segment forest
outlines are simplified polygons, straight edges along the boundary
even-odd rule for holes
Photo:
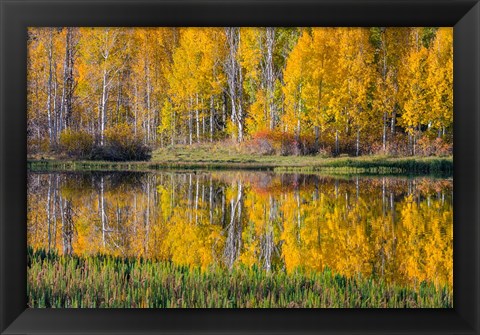
[[[413,156],[451,156],[453,144],[453,28],[400,28],[386,27],[358,28],[251,28],[244,27],[208,28],[50,28],[28,28],[28,153],[34,155],[100,160],[148,160],[153,150],[164,148],[210,146],[234,147],[246,154],[273,155],[319,155],[323,157],[374,155]]]

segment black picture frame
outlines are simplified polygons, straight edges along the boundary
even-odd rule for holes
[[[0,80],[0,153],[1,159],[0,182],[0,333],[5,334],[38,334],[183,333],[261,334],[312,333],[363,333],[480,334],[479,242],[480,188],[480,130],[480,4],[474,0],[277,0],[196,0],[116,0],[78,0],[70,1],[48,0],[0,0],[1,49]],[[26,46],[27,26],[234,26],[454,26],[454,309],[448,309],[246,309],[238,310],[216,309],[60,309],[27,309],[26,289]]]

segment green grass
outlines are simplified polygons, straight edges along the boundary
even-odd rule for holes
[[[97,161],[77,161],[65,159],[57,159],[53,156],[39,156],[47,159],[39,159],[38,155],[26,161],[29,169],[35,171],[64,170],[87,170],[91,171],[118,170],[126,170],[143,171],[163,169],[198,169],[209,170],[232,169],[266,170],[282,172],[325,172],[343,174],[409,174],[424,175],[429,174],[445,176],[453,176],[453,157],[401,157],[379,156],[342,157],[302,156],[288,156],[248,154],[230,145],[224,145],[214,144],[179,145],[172,147],[160,148],[154,151],[151,160],[147,162],[119,162]]]
[[[399,174],[453,176],[453,157],[397,157],[375,156],[324,158],[317,156],[271,156],[249,155],[239,153],[228,154],[222,151],[215,151],[209,152],[201,149],[195,150],[181,147],[176,149],[163,149],[155,151],[151,161],[147,162],[117,162],[95,161],[49,160],[27,160],[28,170],[35,171],[68,170],[77,171],[145,171],[163,169],[190,169],[213,170],[229,169],[256,170],[265,170],[281,172],[315,172],[345,174]]]
[[[220,268],[202,269],[143,259],[123,258],[101,255],[84,257],[74,256],[61,256],[41,250],[34,251],[28,248],[28,277],[27,284],[28,306],[33,307],[106,307],[110,308],[121,307],[223,307],[227,308],[246,307],[272,308],[283,307],[452,307],[452,292],[447,288],[437,288],[432,284],[423,282],[416,287],[402,287],[370,278],[355,277],[349,278],[333,273],[328,269],[320,273],[304,274],[300,272],[288,274],[280,270],[273,273],[268,273],[255,267],[250,268],[240,267],[230,271]]]
[[[241,164],[245,166],[250,166],[255,165],[273,168],[322,170],[320,169],[336,169],[340,168],[347,169],[369,170],[383,168],[384,170],[389,169],[393,172],[402,170],[403,171],[408,170],[413,172],[426,173],[431,173],[427,170],[438,171],[453,171],[453,157],[405,157],[371,156],[350,157],[344,156],[334,158],[310,155],[304,156],[291,156],[269,155],[247,154],[230,146],[224,146],[205,144],[204,145],[167,147],[158,149],[153,153],[152,162],[168,164],[203,164],[208,165]]]

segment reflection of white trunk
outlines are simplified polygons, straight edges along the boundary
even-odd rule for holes
[[[349,198],[347,190],[345,193],[345,218],[346,220],[349,213]]]
[[[236,209],[233,197],[231,200],[231,217],[229,225],[227,231],[227,236],[225,253],[227,260],[227,264],[230,269],[232,267],[235,260],[234,239],[235,225],[234,227]]]
[[[106,229],[106,217],[104,205],[104,178],[102,175],[101,179],[100,188],[100,196],[99,201],[100,213],[102,228],[102,239],[103,247],[107,246],[106,245],[106,235],[105,237]]]
[[[138,195],[134,194],[134,205],[133,222],[133,231],[136,236],[137,228],[137,196]]]
[[[238,181],[238,188],[237,199],[238,209],[237,207],[238,214],[237,216],[238,224],[240,228],[240,238],[241,236],[241,221],[243,205],[243,189],[242,182],[240,181]]]
[[[197,172],[196,177],[196,185],[195,202],[195,224],[198,225],[198,211],[199,193],[199,175]]]
[[[390,194],[391,218],[392,236],[392,241],[395,241],[395,223],[396,215],[395,210],[394,195],[392,191]]]
[[[150,183],[147,177],[147,203],[146,208],[145,227],[145,241],[144,246],[145,256],[147,256],[148,248],[149,233],[150,223]]]
[[[359,179],[357,175],[356,177],[356,182],[355,180],[356,190],[356,199],[358,203],[359,197]]]
[[[264,266],[266,271],[269,272],[271,271],[272,259],[273,250],[274,246],[273,225],[274,220],[276,215],[276,208],[274,200],[271,194],[269,197],[269,216],[265,223],[266,224],[265,229],[264,244],[263,248],[264,260]]]
[[[384,217],[385,215],[386,208],[385,203],[385,191],[386,193],[385,184],[385,178],[382,178],[382,213]]]
[[[192,221],[192,201],[193,203],[192,196],[192,175],[190,172],[189,176],[189,180],[188,195],[188,207],[189,219],[189,223],[193,222]]]
[[[240,253],[242,240],[242,227],[241,222],[242,218],[243,194],[242,182],[239,181],[237,189],[237,199],[232,198],[230,203],[231,211],[230,222],[227,228],[227,235],[224,255],[225,255],[226,264],[230,270],[233,266]]]
[[[61,195],[59,197],[59,202],[60,214],[62,230],[65,225],[65,221],[64,208],[63,199]]]
[[[53,230],[53,249],[56,249],[56,237],[57,229],[56,231],[57,223],[57,206],[58,200],[57,202],[58,186],[58,181],[59,177],[56,173],[54,176],[53,201],[53,213],[52,217],[54,225]]]
[[[222,187],[221,209],[222,217],[221,221],[222,225],[222,227],[225,227],[226,213],[226,206],[225,191],[225,187]]]
[[[298,242],[300,242],[300,238],[301,222],[301,211],[300,200],[299,191],[297,190],[295,190],[295,196],[297,204],[297,224],[298,228],[297,237]]]
[[[51,175],[49,175],[48,184],[47,203],[47,214],[48,234],[48,251],[52,250],[51,249],[51,219],[50,215],[51,209],[50,211],[51,192]]]
[[[210,222],[211,226],[213,223],[213,188],[212,175],[210,175],[209,194],[209,198]]]
[[[62,196],[58,191],[58,205],[60,211],[61,225],[61,230],[62,250],[65,255],[69,255],[73,253],[72,243],[74,226],[73,228],[73,213],[71,203],[71,201],[62,197]],[[58,182],[56,186],[58,189]]]
[[[119,232],[119,227],[121,226],[122,222],[122,211],[118,203],[116,205],[116,232],[117,236]]]
[[[63,252],[65,255],[69,255],[73,254],[73,248],[72,244],[74,227],[73,226],[73,219],[72,214],[71,201],[64,198],[62,208],[62,224],[63,246]],[[62,199],[61,202],[62,204]]]

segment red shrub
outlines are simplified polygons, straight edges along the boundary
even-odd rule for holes
[[[254,134],[251,140],[247,141],[243,146],[249,153],[255,153],[265,155],[271,155],[275,154],[280,155],[301,155],[314,154],[318,153],[318,148],[316,148],[315,141],[313,136],[302,136],[298,139],[294,134],[278,131],[263,130]]]
[[[448,143],[441,138],[437,137],[433,139],[426,136],[424,136],[417,141],[417,145],[416,154],[423,156],[445,156],[452,155],[453,151],[453,147],[452,144]]]

